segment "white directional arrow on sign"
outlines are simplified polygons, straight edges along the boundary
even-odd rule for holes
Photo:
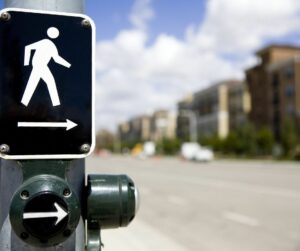
[[[77,124],[70,120],[66,119],[66,122],[18,122],[18,127],[59,127],[66,128],[66,132],[67,131],[77,126]]]
[[[56,203],[54,203],[54,205],[57,211],[55,212],[43,212],[25,213],[23,215],[23,219],[33,219],[50,218],[57,218],[57,222],[56,220],[55,224],[56,225],[64,219],[68,214],[63,208]]]

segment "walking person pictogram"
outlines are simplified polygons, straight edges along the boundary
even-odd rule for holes
[[[30,63],[31,50],[35,50],[34,55],[32,61],[32,71],[31,73],[21,101],[26,107],[29,103],[41,79],[46,83],[50,96],[53,106],[57,106],[60,105],[60,101],[57,89],[55,80],[48,66],[51,59],[53,59],[56,63],[69,68],[71,67],[71,64],[61,57],[58,53],[57,46],[49,39],[47,38],[25,46],[24,66],[28,66]],[[59,30],[54,27],[50,27],[47,31],[47,35],[52,39],[56,39],[59,35]]]

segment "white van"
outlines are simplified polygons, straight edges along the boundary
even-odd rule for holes
[[[143,153],[144,153],[146,157],[150,157],[155,155],[156,150],[155,143],[151,141],[147,141],[149,142],[145,142],[143,146]]]
[[[185,159],[189,160],[204,161],[210,161],[214,159],[214,154],[212,150],[201,146],[197,143],[189,142],[185,143],[183,143],[181,147],[181,156]]]

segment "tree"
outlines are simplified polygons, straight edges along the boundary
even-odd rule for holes
[[[177,139],[165,139],[167,138],[163,139],[159,142],[158,141],[157,147],[157,151],[160,153],[168,155],[173,155],[177,153],[179,151],[180,147],[180,141]]]
[[[215,134],[216,135],[205,136],[201,137],[199,141],[200,145],[204,146],[208,146],[212,148],[215,151],[222,151],[223,149],[223,140],[221,139]]]
[[[237,130],[237,134],[239,142],[236,154],[250,155],[254,155],[255,154],[257,149],[256,138],[256,131],[253,125],[249,123],[247,124]]]
[[[284,120],[283,126],[281,132],[281,141],[285,156],[286,155],[290,155],[291,153],[296,147],[299,142],[299,135],[294,121],[290,118]]]
[[[225,153],[238,153],[239,151],[239,144],[240,144],[238,136],[236,132],[230,132],[226,138],[225,139],[223,144],[222,151]]]
[[[112,150],[114,144],[115,138],[113,133],[107,130],[101,130],[97,132],[96,139],[96,149],[108,149]]]
[[[272,132],[269,128],[262,128],[257,132],[256,139],[258,149],[257,149],[259,154],[265,155],[269,155],[273,153],[272,152],[273,146],[275,142],[273,133]]]
[[[256,140],[256,133],[255,129],[252,124],[247,124],[240,128],[239,128],[235,131],[230,132],[226,138],[225,139],[223,145],[222,143],[224,153],[234,153],[240,155],[254,155],[256,152],[257,147]]]

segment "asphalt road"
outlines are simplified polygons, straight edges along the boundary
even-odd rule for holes
[[[157,158],[145,160],[134,159],[130,157],[113,156],[104,158],[90,157],[87,161],[87,173],[98,173],[127,174],[134,179],[139,188],[142,200],[140,210],[135,220],[129,227],[116,230],[106,230],[102,232],[103,240],[105,246],[104,251],[234,251],[300,251],[300,164],[294,163],[280,163],[257,161],[216,161],[209,163],[196,163],[184,161],[174,158]]]

